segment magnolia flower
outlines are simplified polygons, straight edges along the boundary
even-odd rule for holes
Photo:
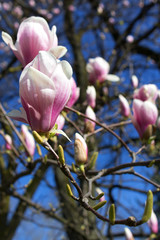
[[[5,142],[5,147],[7,150],[11,150],[12,148],[12,139],[10,135],[6,134],[5,136],[5,140],[6,144]]]
[[[96,105],[96,91],[94,86],[88,86],[86,92],[86,96],[88,105],[90,105],[93,109]]]
[[[84,164],[87,162],[88,154],[88,148],[86,143],[83,137],[78,133],[76,133],[75,136],[74,151],[75,152],[74,155],[76,163],[79,164],[79,165]]]
[[[57,117],[56,124],[58,125],[58,129],[62,130],[64,126],[65,122],[65,119],[62,114],[59,114],[58,119]]]
[[[130,107],[128,102],[126,98],[120,94],[119,97],[120,103],[120,107],[121,113],[124,117],[128,117],[130,114]]]
[[[152,210],[151,218],[148,220],[148,223],[147,221],[149,228],[150,226],[151,232],[156,233],[158,233],[158,220],[156,215],[154,211]]]
[[[133,111],[132,122],[135,127],[137,130],[141,138],[142,138],[147,134],[146,138],[147,137],[149,133],[149,136],[152,135],[152,125],[155,124],[158,116],[158,111],[156,105],[149,101],[150,100],[144,101],[144,102],[138,99],[134,99],[133,104]]]
[[[58,46],[58,41],[56,33],[56,28],[54,25],[51,30],[50,30],[48,25],[45,19],[41,17],[29,17],[22,22],[19,27],[17,35],[17,39],[15,44],[14,46],[13,41],[10,35],[5,32],[2,32],[2,38],[6,44],[8,44],[13,52],[16,56],[23,66],[25,66],[34,59],[39,52],[40,50],[51,51],[53,55],[58,58],[63,56],[66,52],[66,48],[61,46]]]
[[[158,89],[156,85],[154,84],[145,84],[147,85],[143,85],[140,89],[135,90],[134,93],[133,98],[139,99],[143,101],[149,100],[153,102],[155,102],[156,98],[157,100],[158,94]]]
[[[129,228],[126,227],[124,228],[126,240],[134,240],[134,238],[132,234],[132,233]]]
[[[96,126],[95,122],[92,121],[86,118],[85,119],[85,131],[88,132],[93,132],[95,128],[95,124]],[[96,120],[96,116],[93,110],[89,105],[86,109],[85,115],[90,118],[94,120]]]
[[[72,73],[72,69],[70,65],[67,61],[61,61],[57,62],[56,58],[48,52],[40,51],[36,58],[29,64],[24,68],[20,77],[19,84],[19,92],[23,108],[21,108],[21,111],[14,110],[8,114],[11,118],[30,124],[32,130],[34,130],[40,133],[42,132],[45,133],[50,131],[53,127],[55,123],[58,116],[66,104],[69,98],[71,90],[70,80]]]
[[[138,83],[139,83],[138,79],[136,75],[132,75],[131,79],[132,81],[132,85],[135,89],[136,88],[138,87]]]
[[[89,80],[91,84],[95,84],[97,80],[98,81],[101,83],[102,83],[106,80],[113,82],[116,82],[120,80],[118,76],[110,74],[109,75],[110,66],[108,62],[104,59],[100,57],[95,57],[97,58],[90,58],[89,61],[86,66],[86,69],[89,75]]]
[[[31,156],[33,156],[35,151],[35,141],[33,136],[29,131],[26,125],[22,124],[21,128],[22,136],[26,144],[28,150]]]
[[[69,99],[66,105],[66,106],[71,107],[73,106],[78,99],[80,94],[80,88],[78,87],[77,86],[75,81],[73,77],[72,77],[70,81],[71,85],[71,94]]]

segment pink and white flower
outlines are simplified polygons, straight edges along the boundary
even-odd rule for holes
[[[143,101],[149,100],[153,102],[155,102],[158,96],[158,89],[156,85],[154,84],[146,84],[144,85],[140,88],[134,91],[133,99],[134,98],[139,99]]]
[[[19,27],[17,35],[17,39],[15,44],[14,46],[13,41],[10,35],[5,32],[2,32],[2,38],[6,44],[10,46],[11,49],[20,62],[22,63],[23,67],[25,66],[34,59],[41,50],[47,51],[51,51],[54,56],[58,58],[62,57],[66,52],[66,48],[61,46],[58,46],[58,41],[56,33],[56,26],[53,26],[51,30],[49,28],[48,24],[44,18],[40,17],[29,17],[22,22]]]
[[[137,130],[141,138],[143,138],[146,131],[148,127],[154,125],[156,122],[158,115],[158,111],[156,105],[154,104],[150,101],[149,100],[145,101],[144,102],[138,99],[134,99],[133,102],[133,111],[132,122],[133,124]],[[152,134],[151,132],[150,134]]]
[[[120,80],[118,76],[111,74],[109,74],[110,66],[108,62],[104,59],[101,57],[97,57],[95,58],[90,58],[89,61],[86,66],[86,69],[89,75],[89,82],[92,84],[96,84],[97,81],[101,83],[102,83],[106,80],[113,82],[116,82]]]
[[[5,140],[6,144],[5,142],[5,147],[7,150],[11,150],[12,148],[12,139],[10,135],[6,134],[5,136]]]
[[[57,118],[60,113],[66,104],[70,96],[71,90],[70,81],[72,74],[72,69],[70,65],[67,61],[61,61],[57,62],[56,58],[48,52],[44,51],[40,51],[36,58],[29,64],[24,68],[20,77],[19,84],[19,92],[23,108],[20,109],[22,111],[14,110],[8,114],[11,118],[30,124],[32,130],[34,130],[40,133],[44,133],[48,132],[52,129],[55,124]]]

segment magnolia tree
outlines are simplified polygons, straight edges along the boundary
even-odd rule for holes
[[[159,1],[107,1],[38,1],[31,0],[27,2],[19,1],[4,1],[0,6],[2,18],[1,23],[1,84],[2,88],[0,110],[0,132],[1,136],[0,159],[0,173],[1,178],[0,191],[0,224],[1,239],[28,239],[28,231],[35,230],[29,233],[31,239],[69,239],[73,240],[124,239],[128,240],[139,239],[159,239],[158,228],[158,193],[160,188],[158,175],[159,169],[159,135],[160,121],[158,115],[159,91],[158,87],[160,74],[159,48]]]

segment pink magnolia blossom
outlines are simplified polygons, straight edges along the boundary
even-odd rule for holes
[[[95,108],[96,104],[96,91],[94,86],[88,86],[86,92],[86,96],[88,105],[89,105],[93,108]]]
[[[132,75],[131,82],[132,80],[132,86],[135,88],[137,88],[139,83],[138,79],[136,75]]]
[[[125,117],[129,117],[130,113],[130,108],[129,104],[127,100],[124,96],[120,94],[119,97],[120,102],[120,106],[121,114]]]
[[[126,227],[124,228],[126,240],[134,240],[133,234],[132,233],[129,228]]]
[[[72,74],[72,69],[70,65],[67,61],[57,61],[53,55],[48,52],[44,51],[40,51],[36,58],[29,64],[24,68],[20,77],[19,84],[20,89],[19,92],[23,108],[21,108],[21,112],[17,110],[14,110],[7,115],[17,120],[30,124],[32,130],[34,130],[40,133],[42,132],[44,133],[50,131],[53,127],[55,123],[58,116],[66,104],[69,98],[71,90],[70,81]]]
[[[95,128],[95,124],[96,126],[95,122],[92,121],[86,118],[85,119],[85,127],[87,132],[93,132]],[[96,120],[96,116],[93,110],[89,105],[86,109],[85,114],[86,116],[94,120]]]
[[[7,150],[11,150],[12,148],[12,139],[10,135],[6,134],[5,136],[5,140],[6,142],[5,147]]]
[[[78,99],[80,94],[80,88],[78,87],[77,86],[75,81],[73,77],[72,77],[70,81],[71,85],[71,94],[69,99],[66,105],[66,106],[71,107],[73,106]]]
[[[33,156],[35,152],[35,141],[33,136],[29,131],[26,125],[22,124],[21,129],[22,135],[25,142],[28,150],[31,156]]]
[[[135,127],[137,130],[141,138],[143,138],[146,131],[149,126],[151,125],[151,126],[155,124],[158,116],[158,111],[156,105],[150,101],[149,100],[145,101],[144,102],[138,99],[134,99],[133,104],[133,111],[132,122]]]
[[[58,46],[58,41],[56,33],[56,28],[54,25],[51,30],[50,30],[48,25],[45,19],[41,17],[31,17],[26,19],[20,24],[17,35],[17,39],[15,44],[14,46],[13,41],[10,35],[5,32],[2,32],[2,38],[6,44],[8,44],[18,59],[22,64],[24,66],[25,66],[34,59],[39,52],[41,50],[50,51],[58,58],[63,56],[66,52],[66,48],[61,46]]]
[[[83,137],[78,133],[76,133],[75,136],[74,151],[75,151],[74,155],[76,163],[79,164],[85,164],[87,162],[88,154],[88,148],[86,143]]]
[[[95,84],[98,80],[101,84],[102,83],[106,80],[115,82],[119,81],[119,77],[115,75],[109,74],[110,66],[108,62],[104,59],[100,57],[95,57],[97,58],[90,58],[89,61],[86,66],[86,69],[89,75],[89,80],[91,84]]]
[[[58,125],[58,129],[62,130],[64,126],[65,122],[65,119],[62,114],[59,114],[58,119],[57,117],[56,124]]]
[[[148,223],[147,221],[149,228],[150,226],[151,232],[156,233],[158,233],[158,220],[156,215],[154,211],[152,210],[151,218],[148,220]]]
[[[149,100],[153,102],[155,102],[158,96],[158,89],[156,85],[154,84],[147,84],[145,85],[144,85],[140,88],[134,91],[133,99],[134,98],[139,99],[143,101]]]

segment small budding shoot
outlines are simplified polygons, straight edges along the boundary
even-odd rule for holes
[[[104,192],[100,193],[96,198],[95,196],[95,200],[98,200],[104,196]]]
[[[73,194],[71,188],[69,184],[66,185],[68,195],[71,197],[73,196]]]
[[[93,155],[92,155],[90,160],[89,163],[88,169],[91,169],[95,167],[96,161],[98,156],[98,152],[94,152]]]
[[[111,224],[113,225],[115,222],[115,205],[113,204],[112,203],[109,209],[109,219]]]
[[[100,202],[92,208],[95,210],[98,210],[99,209],[105,205],[107,201],[106,200],[101,202]]]
[[[65,164],[64,151],[62,146],[60,144],[58,147],[58,152],[59,160],[62,165],[66,165]]]
[[[142,219],[142,223],[144,223],[148,221],[151,217],[153,206],[153,194],[151,190],[149,190],[147,194],[147,199],[144,212]]]

